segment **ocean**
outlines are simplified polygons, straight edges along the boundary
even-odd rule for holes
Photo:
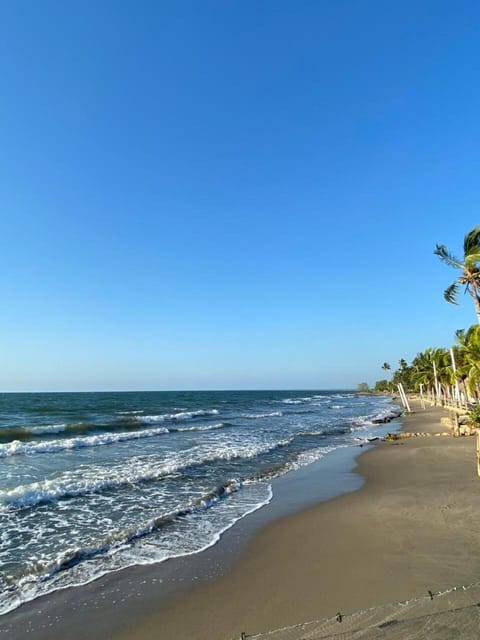
[[[214,392],[156,392],[0,394],[0,614],[11,611],[21,604],[58,589],[84,584],[110,572],[134,565],[158,563],[170,558],[198,553],[219,541],[220,536],[242,518],[271,502],[273,479],[323,459],[338,448],[358,446],[379,433],[376,421],[400,414],[400,410],[389,398],[342,391],[218,391]]]

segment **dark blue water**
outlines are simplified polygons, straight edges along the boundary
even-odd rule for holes
[[[136,564],[150,564],[176,556],[196,553],[216,542],[222,533],[241,518],[269,502],[272,496],[271,479],[323,458],[338,447],[352,446],[376,433],[372,419],[398,411],[386,398],[345,392],[279,391],[233,392],[168,392],[21,394],[0,394],[0,613],[4,613],[37,596],[65,586],[83,584],[106,573]]]

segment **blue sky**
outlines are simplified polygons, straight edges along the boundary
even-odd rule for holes
[[[30,1],[0,5],[0,283],[3,305],[0,321],[0,390],[51,390],[352,387],[382,377],[381,362],[409,359],[428,346],[449,346],[455,330],[476,321],[470,299],[455,307],[445,304],[441,293],[456,275],[432,254],[437,241],[460,253],[464,234],[479,222],[480,176],[480,7],[477,2],[341,0],[283,1],[220,0],[156,2],[111,1],[74,3]]]

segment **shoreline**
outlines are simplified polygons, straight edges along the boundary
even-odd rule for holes
[[[273,498],[268,504],[239,520],[209,547],[201,552],[169,559],[160,563],[132,566],[105,575],[87,583],[56,590],[27,602],[7,614],[0,616],[0,635],[6,634],[13,640],[23,640],[24,633],[32,633],[40,640],[68,636],[70,640],[84,639],[86,627],[91,640],[102,640],[106,637],[116,637],[128,624],[139,625],[153,610],[167,606],[180,599],[194,587],[228,574],[236,561],[242,558],[252,538],[269,523],[296,513],[337,496],[358,490],[364,482],[362,477],[355,472],[356,458],[374,445],[366,443],[355,445],[342,445],[314,462],[271,480]],[[389,431],[399,431],[401,424],[395,420],[388,424],[377,424],[374,434],[381,438]]]
[[[218,544],[195,556],[179,558],[156,565],[130,568],[108,575],[92,583],[51,594],[23,606],[0,619],[0,632],[15,640],[30,632],[37,638],[79,638],[123,640],[148,640],[159,637],[229,640],[244,631],[250,634],[333,615],[339,610],[346,612],[425,594],[428,589],[436,590],[474,581],[480,567],[480,558],[473,545],[472,531],[480,531],[480,503],[475,494],[477,483],[474,438],[430,438],[405,439],[391,443],[380,442],[352,453],[339,472],[334,455],[279,480],[274,494],[279,498],[229,529]],[[422,411],[418,406],[417,413],[402,416],[402,431],[446,431],[439,423],[445,409],[435,407]],[[459,543],[460,553],[445,563],[453,539]],[[474,527],[451,526],[451,519],[466,520]],[[311,487],[311,495],[303,495],[314,479],[322,486]],[[379,427],[379,436],[391,429],[394,424]],[[438,514],[450,521],[446,531]],[[445,459],[447,465],[440,468],[438,462]],[[425,531],[435,522],[435,531]],[[470,468],[461,462],[470,459]],[[300,490],[303,502],[297,503]]]
[[[401,440],[394,443],[379,442],[374,449],[358,456],[355,471],[366,480],[362,488],[270,523],[256,534],[241,557],[227,574],[192,589],[182,597],[146,617],[141,624],[125,628],[125,632],[114,637],[119,640],[152,640],[159,637],[194,638],[198,640],[226,640],[239,636],[242,631],[251,634],[334,615],[338,610],[346,613],[426,595],[429,589],[436,591],[477,581],[480,569],[480,554],[477,543],[480,530],[480,480],[476,474],[474,438],[425,437]],[[402,417],[402,431],[444,432],[439,419],[446,414],[442,408],[430,407],[423,411],[416,405],[417,413]]]

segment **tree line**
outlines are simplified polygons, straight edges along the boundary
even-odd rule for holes
[[[430,347],[417,354],[410,364],[404,358],[400,360],[390,379],[385,378],[376,382],[374,390],[380,392],[394,392],[401,383],[406,391],[423,393],[433,399],[446,403],[480,403],[480,224],[470,231],[464,238],[463,258],[459,259],[450,253],[445,245],[436,245],[434,253],[443,262],[457,270],[457,278],[444,291],[444,299],[451,304],[458,304],[458,295],[462,289],[471,296],[477,317],[477,323],[469,328],[458,330],[455,335],[455,344],[450,348],[436,348]],[[390,363],[384,362],[381,367],[386,373],[391,370]]]

